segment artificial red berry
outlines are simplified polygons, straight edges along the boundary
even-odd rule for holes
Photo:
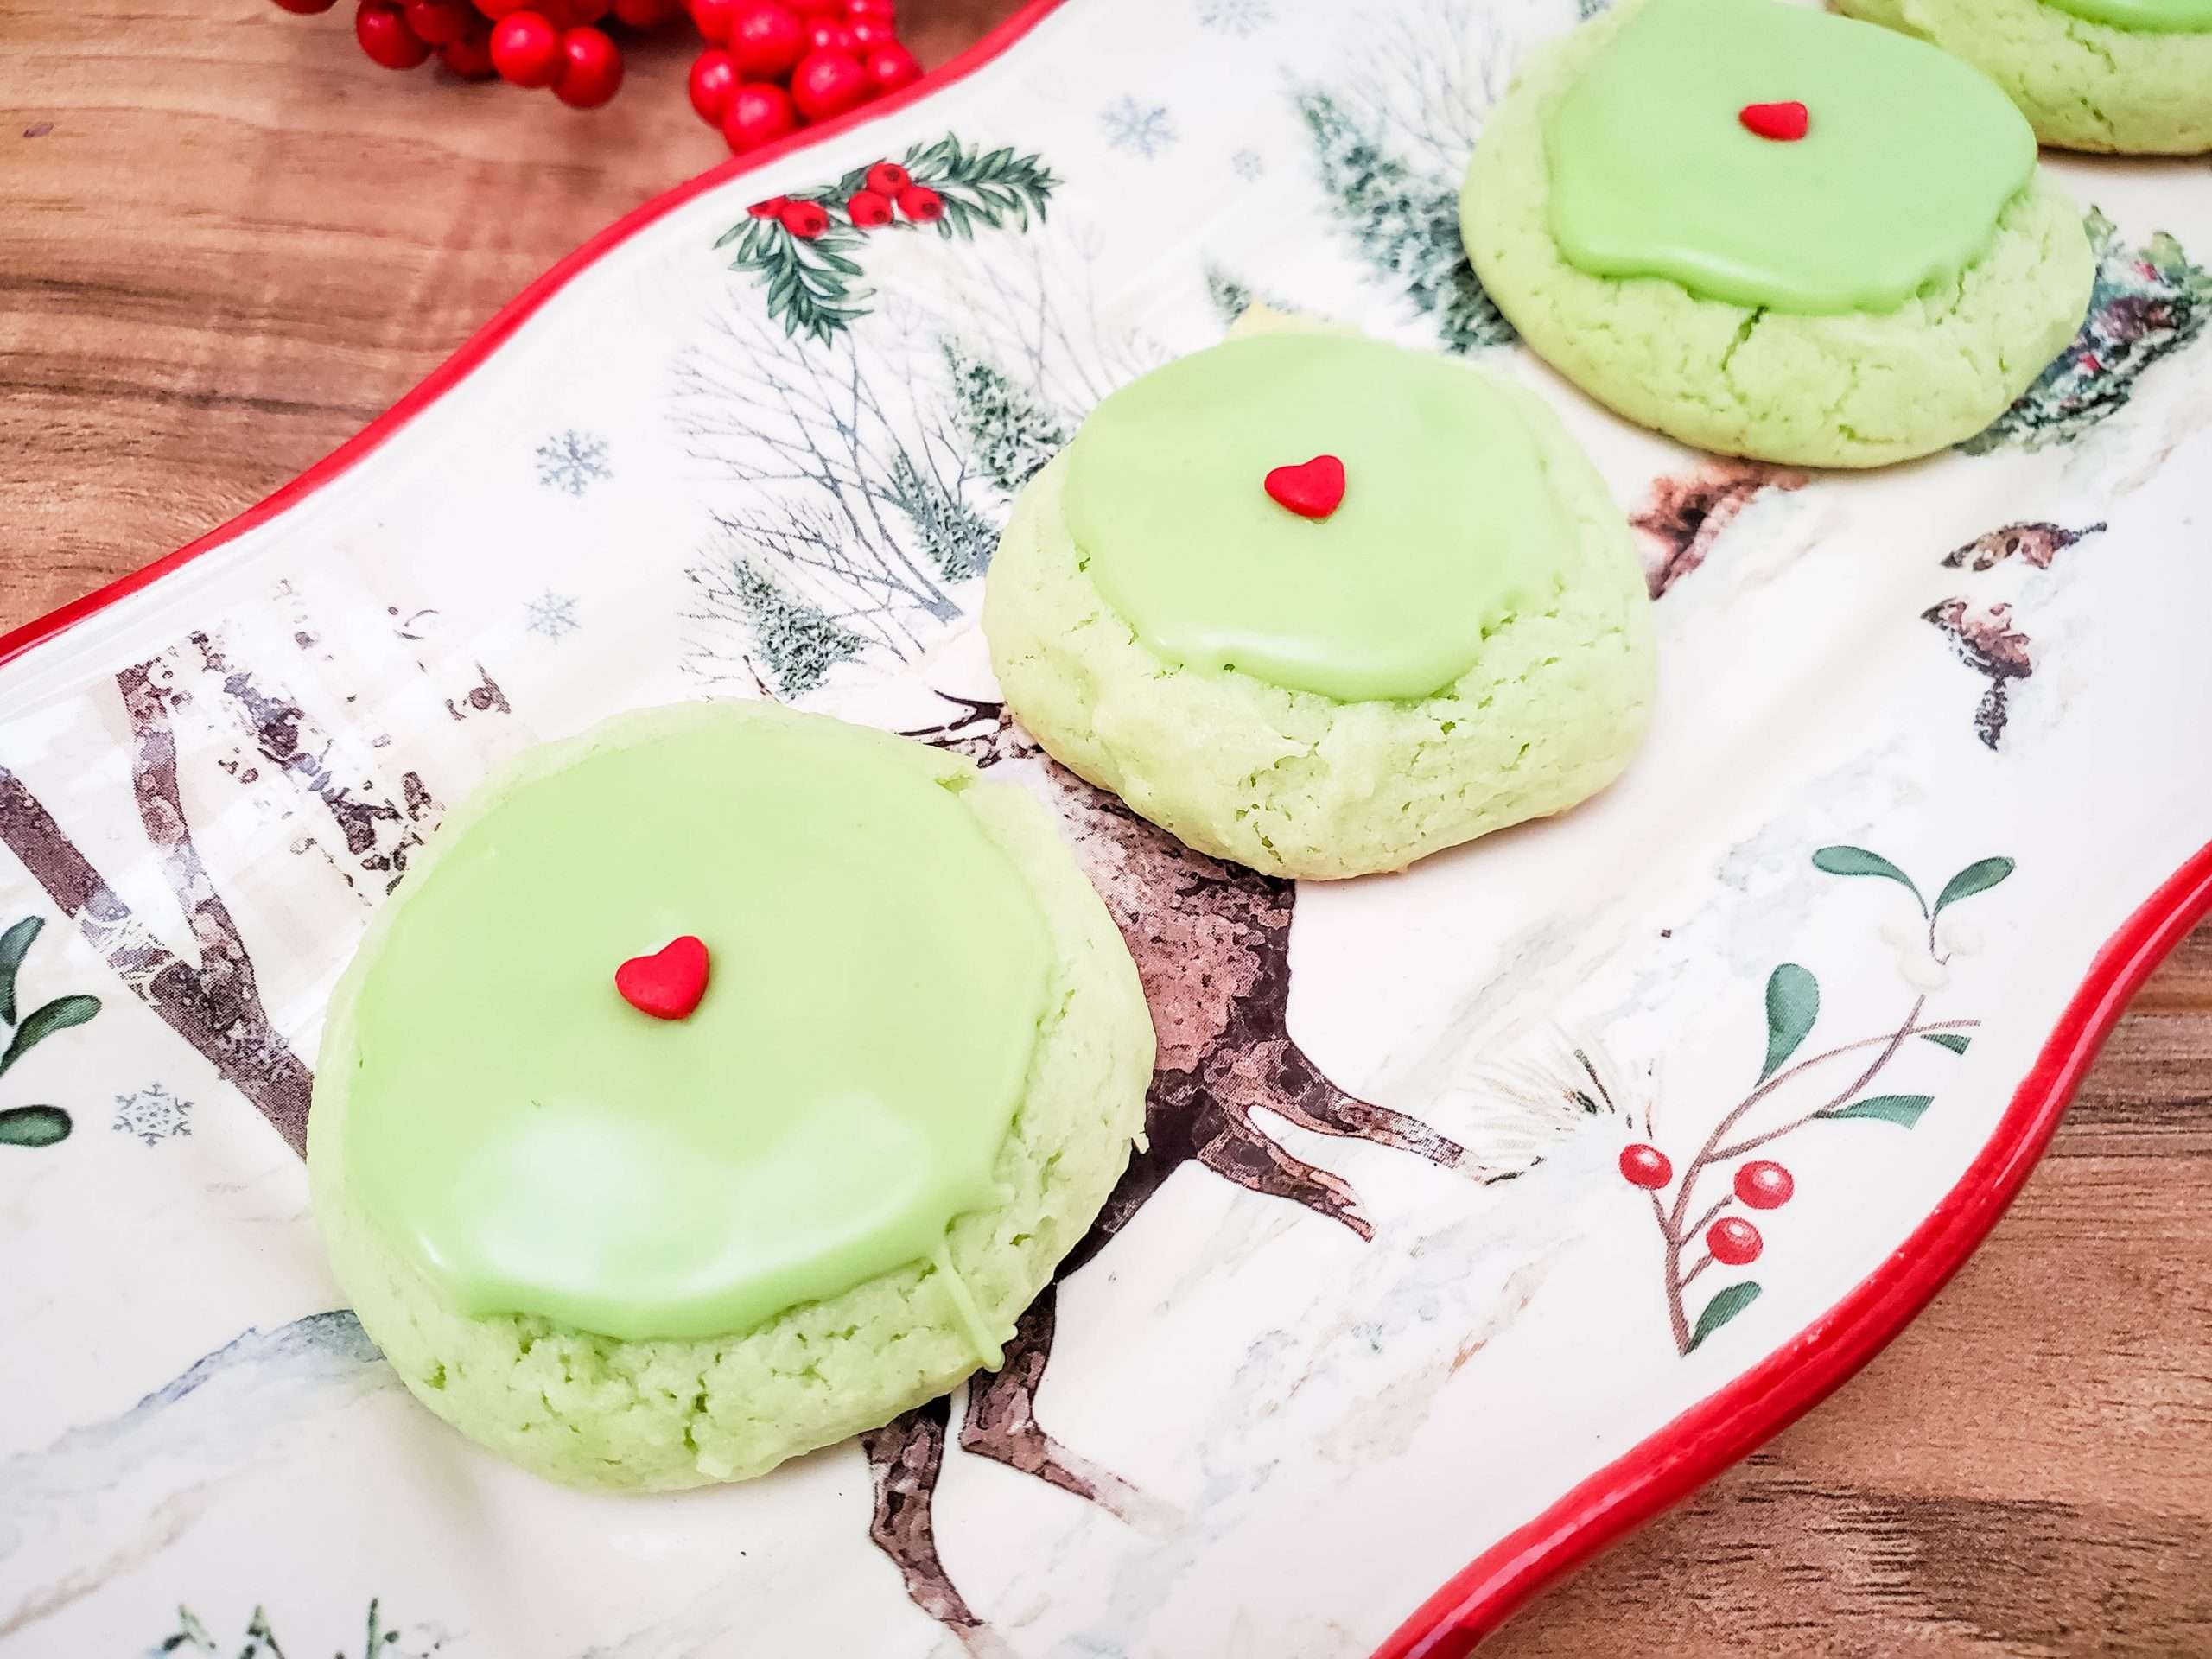
[[[587,26],[597,23],[607,16],[611,8],[611,0],[562,0],[564,29]]]
[[[855,193],[847,202],[847,215],[856,228],[871,229],[891,223],[894,216],[892,201],[888,197],[872,189],[864,188]]]
[[[897,193],[895,200],[899,210],[909,219],[918,224],[932,223],[942,218],[944,212],[943,200],[938,192],[925,186],[913,184]]]
[[[623,57],[613,40],[601,30],[588,26],[567,29],[561,37],[563,63],[553,89],[557,99],[574,108],[586,109],[600,107],[610,100],[620,87],[624,71]]]
[[[753,203],[747,209],[748,216],[756,219],[779,219],[784,208],[789,205],[789,197],[778,195]]]
[[[863,17],[849,23],[846,28],[855,49],[862,54],[886,47],[898,44],[896,31],[891,24],[880,19]]]
[[[734,55],[726,49],[709,48],[696,59],[688,75],[687,90],[691,105],[701,118],[712,126],[721,127],[727,116],[731,100],[741,80]]]
[[[788,0],[790,9],[803,17],[827,15],[836,15],[842,12],[841,0]]]
[[[791,234],[804,239],[811,239],[823,234],[829,228],[830,219],[827,212],[817,201],[803,200],[789,200],[779,214],[779,221]]]
[[[1714,1259],[1727,1266],[1743,1266],[1757,1259],[1763,1249],[1763,1241],[1757,1229],[1750,1223],[1739,1217],[1729,1217],[1715,1221],[1705,1234],[1706,1243]]]
[[[524,9],[529,3],[529,0],[473,0],[475,8],[491,20],[496,22],[514,12]]]
[[[435,47],[447,45],[464,38],[477,18],[473,10],[461,0],[411,0],[403,12],[409,29],[419,40]]]
[[[868,54],[864,67],[870,81],[879,94],[893,92],[912,84],[922,77],[923,70],[918,60],[903,45],[893,44],[877,48]]]
[[[816,51],[804,57],[793,70],[790,94],[799,114],[810,123],[829,120],[856,108],[874,96],[874,89],[857,60],[841,53]]]
[[[496,24],[490,37],[490,54],[498,75],[512,84],[531,88],[550,86],[561,73],[564,64],[560,33],[543,15],[528,10],[512,13]]]
[[[742,154],[778,140],[795,131],[798,124],[791,99],[783,88],[761,82],[738,85],[730,97],[722,125],[724,138],[734,153]]]
[[[694,22],[702,37],[711,44],[727,45],[738,13],[746,7],[747,0],[690,0],[690,7]]]
[[[886,161],[874,165],[866,171],[865,181],[868,189],[887,197],[893,197],[912,183],[912,175],[903,166]]]
[[[843,23],[830,20],[817,20],[804,26],[804,46],[807,52],[830,52],[852,54],[856,49],[856,43],[850,29]]]
[[[782,5],[755,3],[735,14],[727,41],[744,76],[761,80],[780,80],[787,75],[808,50],[806,34],[797,16]]]
[[[315,15],[328,10],[335,0],[275,0],[275,3],[287,11],[298,15]]]
[[[855,22],[863,18],[874,18],[887,23],[895,21],[895,0],[845,0],[843,10],[848,20]]]
[[[1636,1143],[1624,1149],[1619,1157],[1618,1165],[1622,1176],[1630,1184],[1643,1189],[1655,1191],[1666,1185],[1672,1179],[1671,1161],[1656,1147],[1645,1143]]]
[[[652,29],[669,21],[681,10],[680,0],[614,0],[613,12],[618,20],[628,27],[641,30]]]
[[[1736,1194],[1746,1205],[1758,1210],[1775,1210],[1788,1201],[1794,1192],[1794,1179],[1783,1166],[1770,1160],[1757,1160],[1738,1167],[1733,1183]]]
[[[431,48],[410,32],[400,10],[378,0],[364,0],[356,11],[355,29],[357,41],[365,54],[381,67],[398,70],[413,69],[426,61]]]
[[[450,71],[464,79],[478,80],[492,77],[495,73],[489,49],[488,32],[473,33],[461,40],[438,48],[438,54],[442,61]]]

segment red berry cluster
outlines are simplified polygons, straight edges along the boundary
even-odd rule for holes
[[[573,108],[594,108],[612,99],[624,78],[622,50],[599,25],[609,16],[632,31],[647,31],[673,21],[687,9],[708,46],[690,73],[692,106],[741,153],[781,137],[806,124],[831,118],[920,79],[921,64],[895,36],[895,0],[358,0],[353,23],[358,43],[372,60],[390,69],[416,69],[435,54],[450,71],[469,80],[497,77],[521,87],[548,89]],[[308,16],[328,10],[336,0],[274,0],[285,10]]]
[[[1794,1195],[1794,1179],[1783,1165],[1762,1158],[1739,1165],[1733,1175],[1734,1196],[1747,1207],[1761,1211],[1777,1210]],[[1724,1217],[1713,1222],[1703,1236],[1713,1258],[1726,1266],[1745,1266],[1760,1256],[1764,1243],[1756,1226],[1739,1217]],[[1670,1184],[1674,1173],[1671,1162],[1661,1150],[1647,1143],[1635,1143],[1622,1150],[1618,1164],[1623,1178],[1634,1186],[1656,1192]]]
[[[866,232],[887,226],[900,216],[915,224],[932,223],[944,215],[944,201],[938,192],[914,181],[906,167],[884,160],[867,169],[864,184],[843,203],[848,218],[855,228]],[[817,200],[777,195],[753,204],[747,211],[753,219],[775,219],[791,235],[809,241],[822,235],[832,223],[827,211]]]
[[[694,20],[709,45],[690,71],[689,89],[692,105],[702,119],[721,131],[732,152],[741,154],[783,137],[804,124],[834,118],[919,79],[921,64],[895,37],[895,0],[690,0]]]

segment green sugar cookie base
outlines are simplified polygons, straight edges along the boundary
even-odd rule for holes
[[[2101,24],[2031,0],[1836,0],[1839,11],[1928,40],[1990,75],[2018,105],[2044,144],[2093,153],[2190,156],[2212,152],[2212,32],[2139,32]]]
[[[1600,790],[1622,771],[1644,732],[1656,683],[1656,655],[1643,579],[1621,514],[1594,469],[1548,409],[1528,391],[1503,386],[1524,408],[1548,476],[1574,529],[1573,562],[1545,610],[1505,619],[1485,638],[1477,664],[1446,690],[1420,701],[1342,702],[1231,671],[1201,671],[1170,665],[1144,645],[1085,575],[1062,511],[1065,456],[1048,464],[1020,496],[987,579],[983,619],[994,666],[1010,707],[1051,755],[1198,850],[1277,875],[1322,879],[1388,871],[1496,830],[1566,810]]]
[[[1796,316],[1706,299],[1663,277],[1594,277],[1567,264],[1549,232],[1543,111],[1619,25],[1620,14],[1607,14],[1537,54],[1492,112],[1475,153],[1460,205],[1463,239],[1486,292],[1538,355],[1588,394],[1629,419],[1704,449],[1795,465],[1867,468],[1932,453],[1986,429],[2070,341],[2088,311],[2095,262],[2077,208],[2039,178],[2006,204],[1988,250],[1954,281],[1929,286],[1894,312]]]
[[[750,1331],[705,1340],[618,1341],[527,1316],[467,1317],[450,1311],[436,1286],[386,1242],[347,1191],[344,1147],[354,999],[380,937],[405,894],[383,909],[331,1001],[308,1134],[311,1197],[335,1274],[366,1331],[416,1398],[461,1432],[528,1470],[567,1485],[664,1491],[759,1475],[788,1459],[873,1427],[944,1392],[980,1366],[976,1341],[938,1268],[915,1262],[834,1297],[791,1308]],[[966,758],[917,746],[918,753],[1013,863],[1034,895],[1056,950],[1056,989],[995,1175],[1010,1196],[998,1207],[959,1217],[947,1233],[948,1260],[985,1322],[1002,1338],[1096,1217],[1141,1133],[1154,1035],[1135,967],[1106,911],[1063,844],[1048,810],[1016,786],[982,783]],[[642,741],[699,720],[821,720],[766,704],[728,703],[653,710],[620,718],[575,741],[534,752],[479,801],[578,759],[588,746]],[[463,807],[431,845],[450,844],[474,807]]]

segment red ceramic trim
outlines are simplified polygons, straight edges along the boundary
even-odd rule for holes
[[[1928,1303],[1991,1230],[2043,1153],[2070,1097],[2137,988],[2212,906],[2212,845],[2205,847],[2157,892],[2104,946],[1983,1151],[1935,1211],[1880,1269],[1792,1341],[1484,1553],[1426,1602],[1378,1650],[1374,1659],[1459,1659],[1549,1585],[1704,1484],[1811,1408],[1859,1370]],[[828,136],[889,113],[959,80],[1005,53],[1066,0],[1032,0],[982,41],[904,92],[714,168],[648,202],[601,232],[542,275],[381,417],[270,497],[183,548],[0,638],[2,665],[290,507],[365,458],[476,368],[574,277],[642,230],[709,189]]]
[[[1854,1375],[1929,1302],[1993,1227],[2042,1155],[2075,1091],[2138,988],[2212,906],[2212,845],[2206,845],[2160,887],[2102,947],[1983,1150],[1932,1213],[1872,1276],[1767,1359],[1682,1414],[1482,1554],[1433,1595],[1378,1650],[1374,1659],[1461,1659],[1542,1590],[1706,1483],[1802,1415]]]

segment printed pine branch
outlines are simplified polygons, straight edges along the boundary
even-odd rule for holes
[[[1325,194],[1363,257],[1380,274],[1394,281],[1415,308],[1433,321],[1444,345],[1458,353],[1512,341],[1515,333],[1476,278],[1460,239],[1458,181],[1418,174],[1387,152],[1331,94],[1308,90],[1295,100],[1310,134]]]
[[[998,527],[935,480],[923,476],[904,452],[894,459],[890,480],[891,498],[912,526],[914,533],[938,574],[948,582],[961,582],[982,575],[988,568],[998,539]]]
[[[1058,180],[1035,154],[1019,154],[1007,146],[982,152],[949,134],[931,143],[912,145],[899,160],[914,185],[935,195],[936,217],[918,222],[905,213],[889,224],[863,230],[851,218],[850,199],[865,187],[870,164],[854,168],[831,185],[791,192],[781,202],[813,204],[823,213],[822,228],[811,236],[798,235],[768,202],[724,232],[713,245],[732,250],[730,270],[751,275],[764,289],[767,310],[791,338],[804,335],[824,346],[871,311],[874,290],[865,284],[858,255],[869,240],[933,226],[940,238],[972,240],[979,230],[1008,228],[1024,231],[1044,220]]]
[[[2212,272],[2190,262],[2178,241],[2161,231],[2139,249],[2123,242],[2112,221],[2093,208],[2084,222],[2099,261],[2088,315],[2076,338],[2010,409],[1985,431],[1957,447],[1976,456],[2011,445],[2031,452],[2073,441],[2127,404],[2139,376],[2158,361],[2183,349],[2202,335],[2212,314]]]

